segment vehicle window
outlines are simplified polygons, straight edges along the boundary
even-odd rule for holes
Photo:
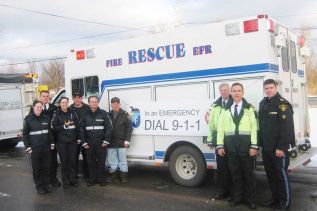
[[[286,44],[286,47],[282,47],[281,49],[282,61],[282,65],[283,71],[288,72],[289,70],[289,60],[288,45],[288,41]]]
[[[61,98],[66,96],[66,93],[65,92],[61,92],[54,100],[54,102],[53,102],[55,106],[59,106],[59,102]]]
[[[97,95],[98,97],[99,93],[99,80],[97,76],[89,76],[91,77],[86,77],[84,78],[85,90],[85,97],[90,97],[88,96]]]
[[[78,92],[82,95],[84,95],[84,85],[82,77],[81,79],[74,79],[71,81],[72,91],[72,95],[75,95],[73,94]]]
[[[291,41],[290,45],[290,49],[291,65],[291,69],[293,73],[297,73],[297,67],[296,52],[296,46],[295,42]]]

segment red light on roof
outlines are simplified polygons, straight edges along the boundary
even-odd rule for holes
[[[253,19],[255,20],[250,20],[244,21],[244,32],[246,33],[251,32],[258,31],[258,19]]]
[[[85,51],[83,50],[79,51],[77,51],[76,54],[76,59],[79,60],[85,59]]]
[[[269,29],[267,29],[271,32],[274,32],[275,26],[274,27],[274,22],[271,20],[269,20]]]
[[[298,44],[301,46],[299,47],[303,47],[305,44],[305,40],[304,36],[301,36],[299,39]]]
[[[258,14],[258,19],[266,18],[267,20],[268,16],[269,15],[263,14],[259,15]]]

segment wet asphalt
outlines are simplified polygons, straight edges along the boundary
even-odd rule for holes
[[[166,167],[130,166],[129,171],[129,180],[128,184],[122,184],[118,182],[111,183],[104,187],[97,185],[88,188],[83,178],[79,178],[80,187],[72,187],[66,191],[61,188],[54,188],[52,193],[44,195],[38,195],[35,190],[32,177],[32,172],[28,157],[25,153],[23,148],[19,146],[13,149],[0,151],[0,211],[13,211],[17,210],[26,211],[64,211],[72,210],[76,211],[113,210],[148,210],[152,211],[157,210],[192,210],[196,211],[201,210],[249,210],[246,205],[240,205],[235,208],[231,208],[226,201],[216,200],[213,199],[217,191],[215,186],[212,172],[208,172],[208,177],[206,181],[201,187],[195,188],[182,187],[174,183],[170,176]],[[292,201],[292,210],[303,210],[312,211],[317,210],[317,199],[312,198],[311,194],[317,190],[317,167],[312,166],[308,167],[302,167],[290,175],[293,200]],[[265,175],[262,171],[256,171],[257,197],[258,204],[269,198],[270,195]],[[259,206],[257,210],[273,210]],[[57,176],[60,178],[60,168]]]

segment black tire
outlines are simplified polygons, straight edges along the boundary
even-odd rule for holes
[[[292,158],[296,158],[297,156],[297,151],[295,150],[291,150],[290,153],[290,157]]]
[[[307,151],[308,147],[307,144],[304,144],[300,146],[300,149],[303,151]]]
[[[199,186],[205,180],[206,172],[206,161],[200,151],[193,147],[187,145],[183,145],[176,148],[171,154],[168,165],[170,174],[174,181],[179,184],[184,186],[193,187]]]

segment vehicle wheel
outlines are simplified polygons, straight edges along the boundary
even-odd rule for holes
[[[297,156],[297,151],[295,150],[291,150],[290,153],[290,157],[292,158],[296,158]]]
[[[306,151],[307,151],[308,147],[307,144],[302,144],[300,147],[301,150]]]
[[[171,175],[175,182],[181,185],[186,186],[192,187],[200,185],[204,181],[206,173],[206,162],[203,156],[197,149],[190,146],[180,146],[173,151],[170,157],[169,164],[169,171]]]

